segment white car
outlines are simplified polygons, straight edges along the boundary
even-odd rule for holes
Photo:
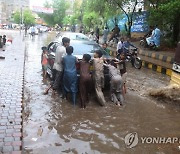
[[[87,41],[91,41],[87,36],[81,33],[70,32],[67,32],[63,33],[61,35],[61,33],[57,36],[56,41],[61,42],[63,37],[67,37],[71,40]]]
[[[47,32],[48,30],[49,29],[45,26],[41,26],[40,28],[40,32]]]

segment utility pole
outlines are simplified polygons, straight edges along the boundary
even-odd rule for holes
[[[23,9],[21,4],[20,13],[20,34],[21,32],[21,31],[23,23]]]

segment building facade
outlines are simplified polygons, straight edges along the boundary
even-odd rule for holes
[[[15,11],[20,10],[18,11],[23,10],[29,8],[30,4],[30,2],[29,2],[30,0],[0,0],[0,24],[9,24],[13,14]]]

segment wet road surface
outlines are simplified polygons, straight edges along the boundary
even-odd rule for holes
[[[169,77],[143,68],[139,71],[128,66],[128,75],[127,84],[128,92],[126,96],[126,106],[119,108],[111,103],[108,96],[108,92],[105,92],[107,103],[107,107],[100,107],[94,95],[90,99],[87,109],[83,110],[79,108],[79,102],[74,108],[71,103],[56,96],[52,96],[51,92],[47,95],[43,95],[44,90],[48,87],[48,82],[42,80],[42,76],[40,59],[41,55],[41,47],[48,44],[54,35],[42,34],[32,39],[29,37],[25,39],[26,43],[25,90],[24,115],[23,129],[24,129],[23,147],[24,153],[43,154],[79,153],[96,153],[134,153],[163,154],[176,153],[180,152],[178,149],[179,144],[144,144],[140,143],[132,149],[127,148],[124,142],[124,138],[128,133],[137,132],[139,137],[180,137],[180,111],[179,107],[174,106],[158,102],[146,96],[147,89],[162,87],[168,85]]]

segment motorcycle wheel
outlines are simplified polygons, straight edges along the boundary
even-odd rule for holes
[[[134,60],[134,66],[136,69],[140,69],[142,66],[142,60],[138,57],[137,56]]]

